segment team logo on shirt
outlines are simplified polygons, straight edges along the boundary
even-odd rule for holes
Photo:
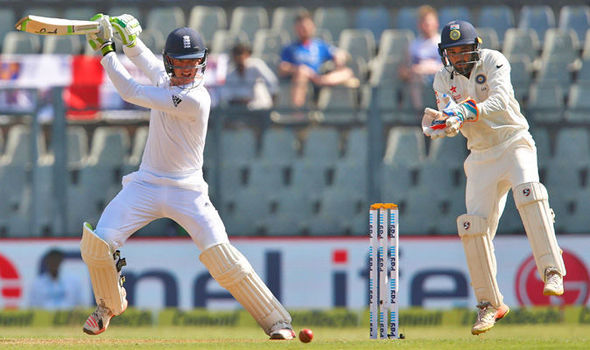
[[[175,95],[172,95],[172,101],[175,107],[177,107],[180,102],[182,102],[182,99]]]
[[[476,83],[481,84],[485,83],[487,79],[485,75],[481,74],[480,74],[478,75],[477,75],[475,79]]]
[[[461,36],[461,32],[460,31],[455,29],[456,30],[451,30],[449,34],[450,39],[454,40],[454,41],[458,40]]]

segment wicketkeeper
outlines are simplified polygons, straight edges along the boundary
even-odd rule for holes
[[[529,126],[515,97],[510,78],[510,64],[504,55],[494,50],[480,49],[481,40],[473,26],[466,21],[452,21],[443,28],[438,51],[445,67],[435,75],[433,86],[436,95],[438,110],[425,108],[422,124],[424,133],[432,138],[455,137],[459,131],[468,139],[467,147],[471,151],[464,164],[466,176],[466,205],[467,213],[457,218],[458,232],[463,244],[473,288],[478,302],[478,317],[472,328],[472,334],[484,333],[509,312],[509,307],[505,305],[496,280],[496,264],[493,242],[499,219],[504,209],[508,193],[511,189],[536,261],[538,272],[544,283],[543,295],[563,295],[563,281],[566,271],[554,230],[554,214],[549,205],[547,190],[539,181],[535,142],[528,130]]]
[[[82,256],[88,267],[98,308],[87,318],[83,331],[94,336],[105,331],[111,318],[124,312],[127,306],[126,294],[121,282],[120,271],[125,262],[117,251],[133,233],[153,220],[164,217],[173,219],[186,230],[202,253],[199,258],[219,284],[228,290],[254,318],[271,339],[293,339],[295,335],[292,329],[290,315],[263,282],[243,255],[230,244],[223,222],[208,198],[208,186],[202,174],[203,154],[211,101],[203,82],[208,52],[199,33],[189,28],[179,28],[171,32],[167,38],[162,62],[137,38],[142,29],[138,21],[130,15],[113,17],[97,14],[91,19],[100,22],[102,29],[100,33],[87,35],[88,42],[94,50],[100,50],[103,55],[101,62],[109,77],[124,100],[151,110],[148,137],[139,171],[123,177],[123,188],[104,210],[95,231],[88,223],[84,223],[81,245]],[[144,86],[137,83],[119,61],[115,53],[112,38],[113,34],[122,41],[124,54],[151,80],[153,86]]]

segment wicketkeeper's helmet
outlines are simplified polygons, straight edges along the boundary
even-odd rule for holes
[[[473,25],[466,21],[456,20],[450,22],[444,26],[441,35],[441,41],[438,45],[438,51],[442,61],[446,68],[447,67],[452,66],[447,54],[446,49],[452,47],[467,45],[473,45],[473,51],[469,52],[472,56],[470,61],[464,62],[467,64],[473,64],[480,60],[480,46],[482,41]],[[453,66],[455,69],[461,72],[463,70]]]

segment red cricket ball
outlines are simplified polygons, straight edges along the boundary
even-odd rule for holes
[[[304,343],[306,343],[310,342],[313,338],[313,332],[309,329],[302,329],[299,333],[299,340]]]

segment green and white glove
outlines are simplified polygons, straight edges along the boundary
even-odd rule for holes
[[[111,52],[115,51],[112,40],[113,30],[108,15],[104,15],[100,13],[93,16],[90,20],[93,21],[99,22],[101,30],[97,33],[87,34],[86,37],[87,40],[92,49],[96,51],[100,50],[103,56]]]
[[[128,47],[132,47],[135,46],[137,38],[142,31],[141,25],[137,19],[131,15],[127,14],[120,15],[122,16],[111,17],[110,21],[112,26],[114,30],[114,34],[117,39],[120,39],[123,44]]]

